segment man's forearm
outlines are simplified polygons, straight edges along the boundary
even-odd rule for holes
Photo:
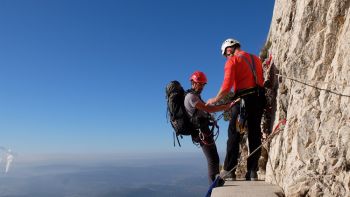
[[[206,105],[214,104],[221,100],[224,96],[225,96],[230,92],[227,92],[223,90],[222,89],[221,87],[216,97],[212,98],[207,101]]]
[[[210,113],[216,112],[218,111],[222,111],[226,109],[227,107],[227,105],[213,105],[215,106],[210,105],[212,106],[207,106],[206,111]]]
[[[228,94],[228,92],[223,90],[222,91],[221,87],[216,97],[215,98],[216,102],[220,101],[220,100]]]

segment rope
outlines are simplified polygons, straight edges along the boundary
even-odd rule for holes
[[[273,167],[271,162],[272,162],[271,158],[269,153],[267,153],[268,155],[268,159],[271,160],[267,163],[270,163],[270,166],[272,170],[275,181],[277,185],[281,190],[284,195],[285,193],[285,192],[282,186],[280,186],[278,181],[277,180],[275,169]],[[264,148],[266,149],[265,146]]]
[[[350,95],[347,95],[336,92],[329,89],[322,88],[316,87],[318,86],[312,85],[307,83],[301,79],[294,78],[279,74],[276,74],[277,76],[285,78],[302,84],[313,88],[321,90],[338,95],[339,96],[345,97],[349,97],[350,99]],[[337,85],[346,87],[350,87],[350,85],[346,85],[340,84],[329,82],[325,82],[313,80],[308,80],[311,81],[318,83],[323,83]]]

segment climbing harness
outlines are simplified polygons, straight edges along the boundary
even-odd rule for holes
[[[205,133],[200,130],[202,129],[199,129],[199,138],[204,145],[213,145],[217,139],[219,135],[219,127],[216,122],[214,124],[216,125],[212,125],[212,130],[211,128],[210,133]],[[211,135],[213,137],[213,141],[211,142],[209,142],[205,139],[211,139]],[[214,132],[215,128],[217,128],[216,132]]]
[[[203,144],[207,145],[211,145],[214,144],[217,139],[219,135],[219,126],[217,123],[224,115],[225,112],[223,112],[215,119],[212,115],[209,122],[209,126],[211,126],[210,133],[206,133],[202,132],[199,128],[199,138]],[[207,137],[210,137],[213,136],[213,142],[208,142],[205,140],[209,138]],[[236,103],[240,101],[241,99],[239,98],[232,102]],[[231,108],[227,109],[226,111],[230,110],[233,106],[232,104]],[[200,144],[193,142],[197,145],[199,145]],[[216,127],[216,132],[214,131],[215,129]]]

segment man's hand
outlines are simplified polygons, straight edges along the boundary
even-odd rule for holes
[[[225,105],[227,105],[227,108],[224,110],[227,110],[233,107],[236,103],[240,101],[240,98],[239,98],[235,100]]]
[[[216,97],[209,99],[208,100],[206,104],[207,105],[212,105],[216,103],[217,101]]]
[[[237,99],[232,102],[231,103],[231,107],[237,103],[238,102],[240,102],[241,98],[239,98]]]
[[[226,111],[230,109],[233,105],[232,106],[232,102],[230,103],[228,103],[224,105],[225,107],[224,111]]]

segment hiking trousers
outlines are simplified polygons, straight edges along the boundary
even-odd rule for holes
[[[211,184],[215,179],[217,174],[219,174],[219,156],[217,150],[216,144],[215,143],[211,145],[201,145],[202,150],[206,158],[207,162],[209,184]]]
[[[261,130],[260,125],[265,101],[265,97],[255,94],[251,94],[241,98],[245,100],[245,106],[247,115],[248,135],[249,150],[249,154],[261,145]],[[240,141],[243,135],[238,132],[236,128],[236,120],[238,116],[240,104],[238,103],[232,107],[232,114],[228,129],[228,137],[227,144],[226,155],[224,163],[224,170],[229,171],[236,166],[238,162]],[[258,161],[260,157],[261,153],[261,149],[260,149],[247,159],[247,172],[252,171],[258,171]],[[234,169],[233,174],[236,173]]]
[[[208,175],[209,183],[210,185],[215,179],[217,174],[219,174],[219,157],[216,146],[215,141],[208,125],[208,122],[205,120],[201,121],[200,122],[200,128],[206,137],[205,138],[205,143],[199,140],[199,135],[192,136],[192,140],[195,142],[199,143],[202,150],[206,158],[207,162]]]

